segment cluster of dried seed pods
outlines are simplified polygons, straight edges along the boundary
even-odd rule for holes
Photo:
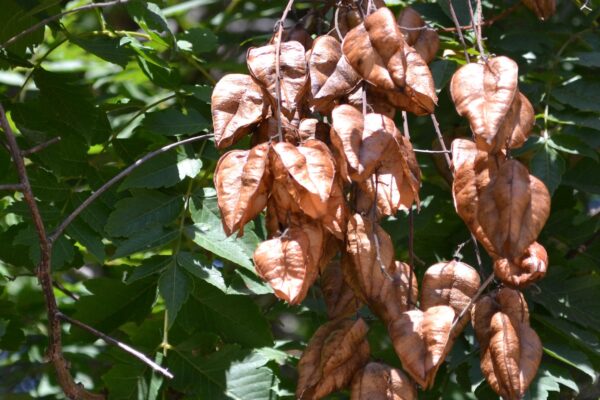
[[[457,111],[469,120],[475,141],[455,139],[452,144],[452,158],[454,174],[453,189],[454,203],[457,212],[494,261],[494,273],[507,287],[522,288],[540,279],[545,275],[548,264],[546,250],[536,240],[548,217],[550,209],[550,196],[546,187],[539,179],[530,175],[526,167],[517,160],[510,158],[510,150],[522,145],[534,124],[533,108],[527,99],[518,89],[518,68],[516,63],[507,57],[495,57],[478,64],[468,64],[459,69],[452,78],[450,89]],[[477,302],[473,312],[474,327],[482,349],[481,358],[482,371],[493,389],[505,399],[520,399],[533,379],[541,358],[541,345],[536,334],[529,326],[526,302],[518,291],[506,287],[495,294],[484,297]]]
[[[480,277],[472,267],[454,260],[429,267],[421,284],[421,296],[411,266],[396,260],[391,238],[379,224],[379,219],[419,205],[420,172],[410,140],[396,127],[393,118],[397,109],[419,115],[431,114],[438,100],[428,64],[435,56],[440,40],[413,9],[404,9],[396,19],[381,1],[362,2],[367,9],[359,9],[354,1],[342,0],[337,5],[331,33],[314,39],[299,25],[274,37],[269,44],[247,51],[248,74],[225,75],[216,85],[211,99],[216,147],[223,149],[252,133],[250,150],[231,150],[220,157],[214,178],[225,233],[242,235],[244,225],[265,210],[268,239],[259,245],[254,254],[255,271],[273,288],[275,295],[291,304],[300,304],[318,278],[331,321],[317,329],[299,363],[298,399],[318,399],[351,384],[353,399],[416,399],[416,383],[428,389],[455,340],[472,316],[465,312],[480,291]],[[452,79],[452,95],[459,113],[469,119],[476,141],[457,139],[452,146],[455,179],[453,188],[456,210],[495,260],[495,274],[507,284],[520,287],[542,277],[547,263],[544,249],[535,240],[548,215],[549,194],[541,182],[528,174],[526,167],[507,157],[509,149],[522,145],[533,125],[533,107],[517,88],[517,64],[505,57],[497,57],[480,64],[467,64]],[[530,376],[504,376],[496,358],[506,350],[495,327],[497,321],[515,323],[515,332],[528,332],[520,346],[533,341],[524,313],[514,316],[505,304],[484,310],[480,299],[474,312],[478,337],[486,340],[481,362],[490,383],[501,395],[521,393],[530,381]],[[404,372],[370,360],[366,321],[352,318],[363,302],[385,323]],[[516,355],[518,368],[531,368],[534,360],[526,350]]]

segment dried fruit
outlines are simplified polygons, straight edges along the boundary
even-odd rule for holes
[[[307,87],[307,68],[304,47],[298,41],[281,42],[279,59],[280,63],[281,87],[280,86],[281,99],[281,111],[289,120],[293,119],[302,97]],[[251,74],[261,85],[269,95],[269,99],[272,109],[277,110],[277,104],[276,99],[278,96],[276,89],[276,53],[277,47],[274,43],[261,47],[248,49],[247,59],[248,67]]]
[[[414,47],[427,64],[434,59],[439,47],[439,36],[435,30],[427,27],[418,12],[411,7],[406,7],[399,13],[397,20],[399,26],[405,37],[407,44]]]
[[[221,211],[224,232],[229,235],[239,230],[239,235],[243,235],[243,226],[265,208],[272,179],[268,167],[268,161],[269,143],[263,143],[249,150],[233,150],[221,157],[215,169],[214,180],[217,196],[218,204]]]
[[[520,288],[528,285],[544,277],[546,273],[548,265],[548,257],[545,248],[535,241],[527,249],[524,255],[518,259],[512,260],[505,258],[495,260],[494,265],[494,274],[507,285]]]
[[[477,217],[486,235],[494,247],[496,253],[506,258],[514,259],[521,257],[527,247],[535,241],[548,217],[550,209],[550,196],[546,187],[539,179],[529,175],[527,169],[518,160],[509,160],[500,166],[497,174],[481,193]]]
[[[537,372],[542,354],[542,345],[537,335],[529,325],[529,316],[526,303],[522,295],[517,291],[507,288],[503,288],[493,295],[484,297],[476,303],[472,311],[475,332],[481,347],[481,366],[483,374],[493,390],[505,399],[511,400],[521,399]]]
[[[257,273],[271,286],[278,297],[292,304],[299,304],[304,298],[309,288],[317,277],[318,272],[317,261],[322,253],[323,239],[323,232],[317,227],[306,224],[301,228],[290,228],[280,237],[262,242],[254,252],[254,260]]]
[[[351,400],[417,400],[417,395],[415,385],[402,371],[384,364],[373,362],[369,362],[364,369],[356,374],[352,382],[352,389]]]
[[[420,307],[425,310],[438,305],[446,305],[452,307],[457,316],[467,307],[479,288],[480,284],[480,277],[476,270],[467,264],[453,260],[449,262],[443,262],[435,264],[428,268],[425,272],[422,283]],[[460,322],[456,329],[459,333],[468,322],[469,318],[468,312]]]
[[[327,308],[328,315],[330,319],[335,319],[352,315],[357,311],[361,304],[350,287],[344,279],[344,275],[341,266],[339,262],[331,262],[324,270],[321,276],[321,287]]]
[[[250,76],[241,74],[230,74],[224,76],[215,86],[211,98],[211,108],[216,147],[221,148],[228,147],[250,131],[252,127],[262,120],[266,114],[266,109],[262,91]]]
[[[388,329],[395,350],[402,363],[403,369],[420,385],[424,388],[431,387],[438,369],[445,358],[451,347],[451,329],[455,314],[451,306],[434,306],[425,311],[413,310],[405,312],[397,319],[392,322]]]
[[[334,391],[342,388],[350,383],[354,374],[367,363],[370,353],[369,345],[366,339],[368,326],[361,318],[357,320],[341,320],[331,321],[321,326],[315,333],[311,339],[298,364],[298,383],[296,393],[298,399],[306,400],[319,399]]]
[[[516,63],[507,57],[501,56],[492,58],[481,64],[471,63],[462,67],[453,75],[450,86],[451,95],[458,113],[469,120],[473,133],[481,140],[476,142],[483,144],[482,150],[487,150],[495,148],[497,143],[504,143],[507,137],[497,137],[504,120],[512,105],[514,99],[518,92],[518,67]]]

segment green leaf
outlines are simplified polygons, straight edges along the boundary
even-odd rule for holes
[[[456,70],[458,65],[455,61],[447,60],[434,60],[429,66],[435,83],[435,87],[437,91],[442,90],[447,85],[451,78],[453,74]]]
[[[545,145],[540,148],[534,155],[530,164],[531,173],[544,182],[550,193],[552,195],[556,189],[560,184],[562,176],[565,171],[565,160],[552,147]]]
[[[582,111],[600,112],[600,82],[594,81],[587,79],[579,79],[564,86],[554,89],[552,92],[553,97],[564,104],[569,105]]]
[[[166,230],[160,227],[152,227],[120,243],[112,257],[113,260],[119,258],[142,251],[146,251],[156,247],[164,245],[172,241],[179,236],[179,232],[176,230]]]
[[[596,307],[595,300],[597,295],[600,291],[600,277],[596,275],[587,275],[573,278],[569,278],[568,273],[564,269],[560,269],[555,272],[550,272],[539,284],[541,291],[538,293],[532,293],[533,300],[542,305],[555,316],[564,318],[596,331],[600,333],[600,309]]]
[[[198,54],[214,51],[218,44],[218,40],[215,34],[211,30],[201,27],[197,27],[188,30],[178,35],[178,40],[177,44],[180,49]]]
[[[590,178],[600,176],[600,163],[587,158],[579,161],[577,163],[574,167],[570,168],[564,176],[563,181],[564,184],[585,192],[596,194],[600,194],[600,180],[596,179],[592,179]]]
[[[141,280],[129,285],[114,279],[106,278],[97,278],[86,281],[85,286],[92,294],[80,297],[79,301],[75,303],[75,311],[74,318],[82,321],[105,333],[109,334],[123,324],[131,321],[139,323],[146,318],[156,297],[156,281],[149,279]],[[71,327],[71,336],[75,338],[89,340],[92,336],[76,327]]]
[[[195,255],[189,252],[179,252],[177,256],[177,263],[194,276],[203,280],[217,288],[223,292],[227,292],[227,287],[221,273],[215,267],[208,266],[204,263],[199,255]]]
[[[67,227],[66,233],[72,238],[84,246],[93,257],[101,264],[103,263],[106,256],[104,245],[102,242],[102,237],[100,236],[91,228],[84,221],[76,219]]]
[[[577,350],[564,345],[553,342],[544,344],[544,353],[568,365],[577,369],[591,377],[592,380],[596,379],[596,374],[593,366],[585,354]]]
[[[582,155],[591,158],[596,161],[598,161],[598,153],[576,136],[563,134],[554,134],[547,140],[547,144],[558,151],[576,155]]]
[[[233,236],[227,237],[224,232],[222,227],[221,220],[207,208],[203,207],[197,223],[191,226],[186,227],[185,232],[188,237],[201,247],[224,259],[251,270],[253,269],[253,265],[248,247],[242,240]]]
[[[91,144],[100,143],[107,139],[112,131],[106,113],[95,106],[91,88],[81,84],[77,77],[69,74],[49,72],[40,68],[35,70],[33,77],[36,85],[40,91],[40,102],[55,118],[59,119],[84,138]]]
[[[182,306],[187,300],[190,293],[191,285],[191,281],[178,264],[173,260],[162,274],[158,282],[159,291],[164,300],[167,311],[168,321],[168,327],[170,328],[173,324]]]
[[[198,279],[193,292],[193,296],[196,301],[195,305],[191,302],[187,302],[198,317],[198,323],[206,330],[218,333],[227,341],[236,342],[249,347],[271,346],[273,340],[269,324],[260,310],[247,296],[239,295],[227,295],[212,285]]]
[[[130,236],[151,226],[158,225],[165,225],[175,220],[182,210],[183,202],[181,196],[169,196],[157,191],[145,190],[134,192],[133,196],[119,201],[116,205],[107,222],[105,229],[111,236]]]
[[[101,377],[109,391],[108,400],[144,399],[148,392],[148,385],[143,375],[146,367],[140,364],[129,364],[119,363],[111,366],[107,373]]]
[[[149,258],[142,261],[141,265],[135,267],[133,271],[127,278],[125,281],[126,284],[130,284],[136,281],[147,277],[148,276],[162,272],[172,261],[174,257],[168,256],[154,256]]]
[[[210,123],[197,111],[193,108],[189,108],[186,113],[175,107],[171,107],[164,110],[147,113],[142,123],[142,127],[151,132],[167,136],[180,135],[189,135],[196,134],[210,127]]]
[[[545,399],[549,398],[549,392],[560,392],[560,384],[578,393],[579,389],[568,370],[545,360],[541,364],[536,378],[528,391],[528,395],[524,398],[529,399]]]
[[[161,9],[154,3],[141,0],[132,0],[127,3],[127,9],[129,13],[138,24],[147,31],[152,30],[159,32],[171,32],[166,19],[162,13]]]
[[[86,51],[95,55],[104,60],[118,65],[124,68],[132,57],[134,53],[128,48],[122,45],[120,39],[105,36],[85,37],[74,37],[70,37],[70,41]]]
[[[236,346],[225,346],[218,352],[205,356],[195,356],[176,347],[174,355],[170,360],[170,366],[176,376],[172,385],[180,390],[190,391],[196,394],[198,398],[216,400],[223,399],[246,400],[268,400],[273,398],[272,392],[276,379],[271,370],[264,366],[269,360],[259,354],[240,349]]]
[[[119,187],[120,191],[131,188],[149,188],[170,187],[180,182],[187,177],[194,177],[200,172],[202,165],[201,160],[193,156],[189,156],[184,150],[179,149],[163,153],[146,162],[132,172]]]

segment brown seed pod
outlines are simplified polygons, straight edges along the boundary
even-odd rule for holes
[[[524,5],[531,10],[536,14],[539,19],[543,20],[547,20],[555,14],[556,8],[556,0],[523,0]]]
[[[480,277],[476,270],[467,264],[453,260],[449,262],[443,262],[435,264],[428,268],[425,272],[422,283],[420,307],[425,310],[438,305],[446,305],[452,307],[457,316],[467,307],[479,288],[480,284]],[[471,316],[467,313],[461,320],[455,330],[456,335],[463,330]]]
[[[315,333],[311,339],[298,364],[298,383],[296,393],[297,399],[308,400],[319,399],[334,391],[347,386],[351,381],[355,373],[367,363],[370,353],[369,345],[366,339],[368,325],[360,318],[355,321],[347,319],[331,321],[321,326]]]
[[[520,258],[528,247],[536,240],[548,217],[550,209],[550,196],[546,187],[538,178],[529,175],[526,167],[516,160],[509,160],[500,166],[497,174],[480,194],[477,218],[483,230],[495,249],[495,252],[505,258],[514,259]]]
[[[396,353],[400,359],[404,370],[420,385],[424,388],[429,388],[433,383],[438,369],[452,347],[451,338],[451,329],[455,314],[451,306],[434,306],[425,311],[413,310],[405,312],[387,327]]]
[[[364,83],[364,84],[356,86],[353,91],[348,94],[342,101],[342,103],[346,103],[353,106],[358,110],[362,112],[363,108],[363,103],[364,97],[363,90],[367,90],[366,98],[367,102],[366,109],[371,112],[384,115],[392,120],[396,113],[396,107],[389,102],[385,93],[376,89],[371,85]]]
[[[403,35],[396,23],[393,15],[389,9],[382,8],[365,18],[364,22],[355,27],[347,33],[342,44],[343,52],[349,63],[359,74],[362,78],[377,87],[386,90],[394,90],[405,86],[406,61],[402,50],[405,43]]]
[[[335,319],[345,317],[349,317],[357,311],[361,304],[359,300],[355,295],[351,287],[346,283],[340,263],[335,261],[328,264],[325,268],[321,276],[321,287],[327,308],[327,312],[330,319]]]
[[[507,57],[502,56],[491,58],[484,64],[471,63],[462,67],[453,75],[450,86],[451,95],[458,113],[469,120],[473,133],[479,138],[478,145],[482,145],[483,150],[492,150],[497,148],[497,143],[504,144],[507,138],[497,136],[518,92],[518,67],[516,63]]]
[[[391,151],[399,152],[396,138],[400,138],[401,134],[395,126],[393,120],[381,114],[370,113],[363,117],[362,113],[350,105],[342,105],[335,108],[332,113],[332,129],[330,135],[333,147],[342,158],[338,163],[342,177],[347,180],[350,178],[357,182],[361,182],[368,178],[378,168],[385,153]]]
[[[331,36],[321,36],[315,40],[308,63],[311,86],[312,104],[316,111],[330,112],[335,100],[351,92],[360,81],[360,77],[348,63],[342,55],[341,45],[339,41]]]
[[[307,88],[307,68],[304,47],[298,41],[281,42],[280,51],[280,65],[281,85],[280,89],[281,97],[281,112],[290,120],[292,120],[296,111]],[[276,97],[277,99],[276,86],[276,54],[277,46],[273,44],[268,45],[256,48],[249,48],[247,56],[247,62],[250,73],[254,78],[265,89],[269,96],[269,101],[273,110],[277,110]]]
[[[243,235],[243,229],[244,225],[258,215],[265,207],[267,203],[268,193],[272,184],[272,178],[268,166],[269,143],[263,143],[249,150],[233,150],[222,156],[216,166],[214,176],[214,182],[217,193],[217,199],[222,217],[223,229],[228,236],[239,230],[239,236]]]
[[[230,146],[251,130],[253,126],[260,122],[266,116],[266,105],[263,100],[263,94],[259,86],[254,82],[250,76],[242,74],[229,74],[220,79],[215,86],[211,98],[211,108],[216,148],[224,148]]]
[[[476,335],[481,347],[481,367],[483,374],[493,390],[505,399],[510,400],[521,399],[537,372],[542,354],[542,346],[538,336],[529,325],[529,316],[526,303],[520,292],[508,288],[504,288],[491,295],[485,296],[476,303],[472,310],[472,319]]]
[[[381,363],[371,362],[355,375],[352,382],[351,395],[351,400],[417,400],[417,392],[414,383],[400,370]]]
[[[310,138],[300,146],[296,147],[289,143],[281,142],[274,145],[271,158],[273,167],[277,172],[272,172],[275,178],[286,185],[292,183],[286,187],[281,190],[287,190],[303,212],[312,218],[319,219],[325,216],[328,211],[328,203],[332,190],[335,172],[335,167],[332,155],[324,143]]]
[[[305,297],[309,288],[315,280],[318,274],[317,263],[322,253],[323,241],[323,232],[317,225],[305,224],[300,228],[290,227],[281,237],[265,241],[259,245],[254,253],[254,262],[258,275],[272,287],[277,297],[291,304],[299,304]]]
[[[359,297],[386,323],[399,318],[402,313],[408,309],[409,285],[411,290],[411,300],[416,301],[418,294],[418,290],[416,278],[407,264],[393,260],[394,256],[393,244],[388,234],[378,225],[364,218],[359,214],[354,214],[348,223],[347,246],[347,253],[342,260],[345,276]],[[412,285],[408,284],[412,279]]]
[[[434,59],[439,47],[439,37],[437,33],[434,29],[426,28],[425,23],[418,12],[411,7],[405,7],[400,13],[397,18],[397,21],[400,28],[405,37],[407,44],[414,47],[426,63],[430,63]]]
[[[465,223],[492,257],[498,257],[494,247],[481,226],[478,217],[478,212],[480,205],[480,197],[483,190],[489,183],[488,155],[485,151],[478,150],[474,142],[464,139],[455,139],[452,143],[452,164],[454,172],[454,179],[452,185],[454,203],[457,214],[462,218]]]
[[[518,288],[523,288],[543,278],[546,273],[548,265],[548,257],[545,248],[535,241],[527,249],[524,255],[520,258],[516,260],[510,260],[506,258],[497,259],[494,263],[494,274],[507,285]]]

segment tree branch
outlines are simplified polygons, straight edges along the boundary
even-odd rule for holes
[[[474,296],[460,313],[455,319],[452,325],[450,332],[452,333],[458,323],[470,309],[475,302],[479,299],[485,290],[491,283],[495,277],[492,272],[487,278],[480,287]]]
[[[38,152],[60,141],[62,137],[58,136],[47,141],[32,147],[29,149],[21,151],[21,155],[24,156],[30,155]]]
[[[467,48],[463,33],[452,3],[452,0],[447,0],[452,19],[455,24],[457,33],[460,41],[463,47],[465,58],[468,64],[470,62],[470,58],[468,54]]]
[[[83,386],[75,382],[69,370],[68,363],[62,354],[61,327],[60,321],[57,316],[59,312],[53,289],[53,282],[51,274],[51,257],[52,245],[47,236],[44,224],[33,193],[31,188],[22,154],[7,118],[3,107],[0,103],[0,125],[4,131],[7,140],[7,144],[17,171],[25,200],[30,210],[35,229],[38,236],[40,248],[40,260],[37,271],[38,277],[46,304],[49,328],[48,332],[49,342],[47,352],[47,357],[53,365],[57,375],[57,379],[66,396],[72,399],[93,400],[105,399],[103,395],[88,392]]]
[[[36,24],[14,36],[10,38],[1,45],[0,46],[2,48],[6,48],[25,36],[48,24],[48,23],[61,18],[67,15],[79,12],[97,8],[104,8],[113,6],[119,4],[123,4],[129,1],[127,0],[116,0],[103,3],[93,3],[89,4],[69,10],[46,18]]]
[[[24,187],[23,185],[19,183],[20,184],[1,184],[0,187],[0,191],[23,191]]]
[[[156,363],[144,354],[128,345],[110,336],[105,334],[86,324],[78,320],[72,318],[58,311],[57,317],[86,331],[100,338],[108,344],[116,346],[144,363],[150,367],[155,371],[160,373],[171,380],[175,376],[166,369]]]
[[[51,243],[55,241],[64,231],[73,220],[86,208],[94,201],[109,189],[116,183],[128,175],[142,164],[158,155],[168,151],[179,146],[197,141],[206,139],[213,136],[212,133],[184,139],[178,142],[172,143],[147,154],[136,161],[128,167],[112,178],[92,194],[77,207],[56,229],[48,238]]]
[[[276,36],[275,68],[276,76],[276,92],[277,114],[277,120],[278,138],[279,142],[283,142],[283,137],[281,115],[281,87],[280,64],[280,59],[281,45],[283,30],[283,26],[289,12],[293,6],[294,0],[289,0],[284,10],[280,20],[277,21],[278,29]]]

